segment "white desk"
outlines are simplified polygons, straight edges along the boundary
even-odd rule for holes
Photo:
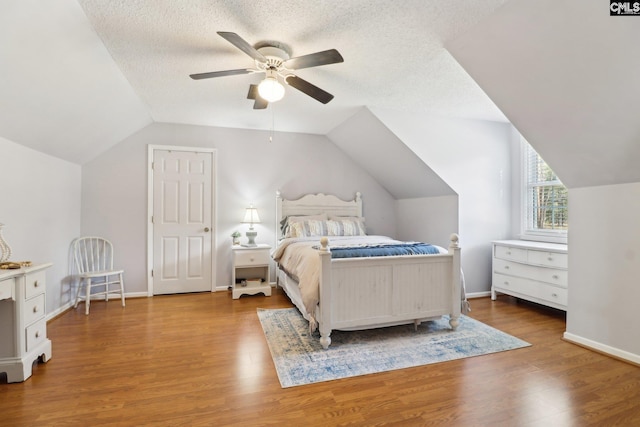
[[[0,270],[0,372],[6,372],[8,382],[19,382],[24,381],[32,375],[32,365],[36,360],[47,361],[52,357],[51,342],[46,335],[46,269],[53,264],[49,263],[13,270]]]

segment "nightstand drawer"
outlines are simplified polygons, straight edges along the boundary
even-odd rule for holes
[[[37,295],[42,294],[45,292],[46,275],[45,271],[37,271],[39,272],[30,273],[26,275],[26,280],[25,299],[29,299]]]
[[[243,266],[264,265],[268,265],[270,260],[269,250],[241,250],[239,251],[235,251],[235,261],[234,263],[236,267]]]

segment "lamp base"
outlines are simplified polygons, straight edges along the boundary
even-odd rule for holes
[[[242,246],[249,247],[253,247],[257,246],[255,239],[257,235],[257,232],[255,231],[247,231],[246,234],[246,238],[247,236],[248,240],[247,244],[245,244]]]

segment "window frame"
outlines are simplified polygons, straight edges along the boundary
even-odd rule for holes
[[[520,191],[521,195],[520,208],[520,239],[553,243],[567,243],[568,230],[550,230],[534,229],[529,226],[530,217],[533,217],[529,203],[529,150],[532,150],[544,163],[544,160],[522,136],[521,139],[520,149],[521,155],[521,180]],[[560,185],[564,186],[558,178],[557,181],[551,181],[549,185]]]

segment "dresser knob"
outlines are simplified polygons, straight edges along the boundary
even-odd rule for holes
[[[557,298],[558,295],[556,293],[552,293],[552,297]]]
[[[36,313],[38,312],[38,306],[34,306],[33,308],[33,312]]]
[[[504,281],[504,285],[509,286],[509,281]]]
[[[559,277],[559,276],[554,274],[552,277],[554,279],[558,279]]]
[[[553,261],[553,257],[549,256],[548,259],[548,261]]]
[[[509,266],[507,265],[503,267],[505,268],[504,269],[508,270],[509,268]]]
[[[250,261],[253,262],[254,260],[253,256],[252,258],[251,256]]]

